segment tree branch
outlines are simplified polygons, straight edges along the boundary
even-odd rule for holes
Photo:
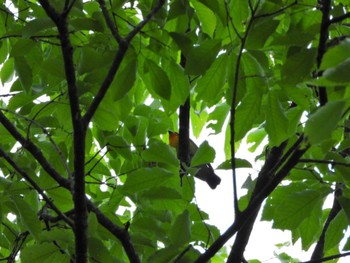
[[[329,213],[326,221],[322,230],[322,232],[318,241],[315,247],[311,257],[311,260],[318,259],[322,258],[324,255],[324,246],[326,235],[326,233],[330,224],[341,210],[341,207],[337,199],[337,197],[342,195],[342,191],[339,185],[340,184],[336,184],[336,189],[334,193],[334,198],[332,207]]]
[[[328,29],[330,24],[329,15],[331,7],[331,3],[330,5],[331,0],[325,0],[323,1],[322,2],[322,8],[321,6],[322,14],[322,19],[320,29],[320,34],[318,47],[317,60],[317,69],[319,69],[322,61],[323,55],[325,54],[327,47],[327,43],[329,35]],[[319,97],[320,105],[322,106],[326,104],[328,100],[327,95],[326,88],[324,87],[319,87],[318,89],[319,93]]]
[[[317,259],[313,259],[309,261],[299,262],[302,263],[317,263],[324,262],[332,260],[341,258],[346,256],[350,256],[350,252],[346,252],[348,253],[344,253],[330,256],[322,258]]]
[[[75,69],[73,59],[73,48],[70,41],[69,36],[67,20],[67,15],[75,0],[69,5],[68,1],[65,2],[65,9],[60,16],[46,0],[39,0],[40,3],[49,17],[54,21],[59,32],[62,54],[64,62],[64,67],[68,89],[68,96],[70,104],[71,119],[73,124],[74,176],[74,186],[73,197],[75,212],[75,250],[76,262],[87,262],[87,256],[88,243],[87,238],[87,220],[88,216],[85,193],[85,165],[85,139],[87,124],[82,120],[79,102],[79,98],[76,84]]]
[[[122,37],[120,35],[118,31],[118,27],[114,24],[110,16],[109,15],[108,11],[106,7],[105,2],[104,0],[98,0],[98,2],[102,11],[102,13],[105,19],[106,23],[110,30],[112,34],[118,43],[119,43],[122,41]]]
[[[334,18],[329,20],[329,24],[332,24],[341,22],[346,19],[349,18],[350,18],[350,13],[347,13],[343,15],[338,17],[334,17]]]
[[[83,121],[85,125],[88,125],[105,95],[111,84],[116,74],[125,55],[128,48],[128,43],[126,43],[124,39],[119,42],[119,47],[118,51],[108,72],[107,75],[104,80],[100,87],[98,92],[94,98],[90,106],[83,117]]]
[[[157,4],[150,12],[145,18],[145,19],[138,24],[127,36],[125,39],[125,41],[129,43],[137,33],[139,33],[141,30],[150,20],[161,8],[165,3],[165,0],[159,0]]]
[[[76,1],[77,0],[72,0],[70,4],[69,1],[70,3],[70,0],[66,0],[64,8],[62,14],[63,17],[66,17],[69,13],[73,7]]]
[[[131,244],[131,239],[127,229],[123,229],[119,227],[115,224],[96,207],[91,201],[87,199],[87,204],[89,208],[89,210],[93,211],[95,213],[99,223],[103,226],[116,237],[119,239],[131,263],[139,263],[141,262],[138,256],[132,243]]]
[[[274,16],[279,14],[283,12],[287,9],[297,4],[298,4],[298,0],[296,0],[292,3],[288,4],[288,5],[277,10],[273,12],[269,13],[267,13],[255,16],[256,19],[259,18]]]
[[[238,204],[237,186],[236,177],[236,165],[235,150],[236,152],[235,145],[235,120],[236,110],[237,96],[240,68],[243,52],[245,48],[246,41],[251,27],[253,23],[255,13],[258,7],[260,2],[257,2],[256,8],[251,8],[251,19],[250,19],[243,37],[239,36],[240,42],[240,48],[235,65],[235,70],[234,75],[232,95],[232,99],[230,107],[230,137],[231,165],[232,173],[233,189],[233,193],[234,211],[236,216],[239,215],[240,211]]]
[[[58,23],[60,19],[60,15],[54,7],[52,6],[51,5],[48,0],[39,0],[40,5],[42,6],[47,14],[54,22],[56,24]]]
[[[126,53],[129,47],[129,45],[134,36],[149,22],[152,17],[164,4],[166,0],[159,0],[158,4],[153,8],[143,21],[138,24],[127,36],[126,38],[119,40],[119,48],[113,62],[111,67],[99,89],[99,90],[91,104],[83,118],[83,122],[86,126],[90,122],[98,107],[104,97],[112,82],[115,76]]]
[[[271,180],[273,175],[276,171],[283,163],[282,158],[284,150],[287,144],[287,140],[278,147],[273,147],[261,171],[258,176],[256,184],[254,189],[249,203],[258,195],[259,195],[265,186],[269,184]],[[240,263],[244,257],[244,252],[249,240],[255,221],[261,206],[260,203],[245,224],[238,232],[229,256],[227,262],[234,263]]]
[[[49,131],[39,123],[34,120],[20,114],[14,111],[9,110],[0,108],[0,111],[2,111],[10,113],[24,119],[25,120],[29,122],[28,128],[27,131],[27,138],[29,138],[29,135],[30,131],[29,131],[31,124],[35,124],[36,126],[40,128],[47,137],[58,154],[61,160],[63,166],[64,166],[69,178],[71,178],[71,172],[66,162],[62,152],[52,137]],[[35,118],[35,117],[36,116],[32,117]]]
[[[39,163],[46,172],[61,186],[67,189],[71,190],[71,182],[67,179],[62,176],[54,169],[44,156],[40,149],[30,140],[25,138],[18,132],[16,128],[4,114],[0,110],[0,122],[14,138],[17,141],[22,145],[22,147],[29,151],[32,155]]]
[[[59,209],[51,200],[45,193],[43,189],[23,170],[17,165],[5,151],[1,148],[0,149],[0,157],[3,157],[20,175],[36,190],[56,213],[71,227],[74,228],[74,225],[71,219],[67,217],[64,213],[62,213]]]
[[[185,163],[188,167],[190,164],[190,157],[189,140],[190,112],[190,96],[189,94],[186,100],[183,105],[180,105],[179,116],[179,138],[178,153],[178,157],[181,163]],[[186,65],[186,58],[183,53],[181,53],[181,57],[180,64],[183,69],[185,69]]]
[[[213,243],[206,252],[200,255],[194,263],[204,263],[210,260],[225,244],[232,236],[244,226],[248,219],[250,219],[261,205],[267,196],[268,197],[279,184],[289,173],[295,166],[298,162],[302,155],[308,150],[309,146],[306,146],[302,148],[297,147],[283,166],[276,174],[271,181],[271,183],[265,186],[251,201],[246,209],[240,213],[231,226],[215,241]]]
[[[309,159],[300,159],[299,162],[306,163],[314,163],[329,164],[333,166],[338,165],[349,167],[350,167],[350,163],[339,162],[330,160],[325,160]]]
[[[32,155],[39,163],[48,174],[61,186],[67,189],[72,192],[72,188],[70,180],[63,177],[54,169],[43,155],[39,148],[33,143],[29,140],[25,139],[17,130],[13,124],[8,120],[4,114],[0,110],[0,121],[13,137],[17,141],[22,145],[22,147],[29,151]],[[120,240],[129,258],[130,262],[135,263],[139,263],[140,261],[130,241],[129,233],[124,233],[124,230],[115,224],[107,217],[89,200],[85,196],[89,210],[93,211],[96,215],[100,224],[102,225],[115,236]]]

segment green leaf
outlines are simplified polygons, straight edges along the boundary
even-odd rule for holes
[[[216,27],[216,17],[213,11],[211,10],[205,5],[200,2],[195,0],[191,0],[191,3],[196,11],[198,16],[201,23],[202,28],[203,32],[207,33],[210,37],[212,37]]]
[[[94,115],[93,119],[96,125],[100,128],[104,130],[109,130],[107,131],[115,130],[119,126],[119,122],[127,118],[132,106],[129,96],[123,96],[125,97],[115,103],[111,97],[104,98],[104,101],[97,110],[95,115]]]
[[[270,36],[274,33],[276,29],[279,24],[279,21],[271,19],[273,18],[271,17],[267,17],[269,18],[255,19],[254,21],[251,29],[249,33],[247,38],[247,42],[245,47],[248,49],[259,49],[264,47],[265,43]]]
[[[320,70],[325,70],[325,69],[337,67],[340,64],[348,59],[350,55],[350,40],[346,39],[338,45],[334,47],[327,49],[327,51],[324,55],[322,59],[322,64],[321,62]]]
[[[41,231],[41,225],[39,220],[38,219],[37,215],[37,211],[34,211],[32,207],[25,201],[20,197],[16,196],[11,196],[10,198],[16,208],[18,218],[31,234],[32,234],[37,240]]]
[[[157,250],[154,254],[150,256],[147,262],[148,263],[157,263],[172,262],[175,257],[179,254],[180,250],[179,246],[171,245],[172,246],[168,246],[162,249]]]
[[[263,141],[266,136],[266,132],[265,129],[259,128],[261,129],[255,129],[248,133],[247,139],[247,143],[253,144],[249,147],[248,151],[249,150],[250,152],[254,152],[256,149]]]
[[[339,202],[345,214],[348,221],[349,223],[350,221],[350,199],[346,197],[340,196],[342,197],[338,197],[337,199]]]
[[[293,108],[290,108],[286,113],[286,115],[288,119],[289,124],[288,125],[288,132],[289,136],[294,136],[292,135],[296,134],[297,128],[300,122],[301,116],[302,118],[303,111],[301,108],[297,107]]]
[[[227,14],[225,4],[224,2],[215,0],[197,0],[200,2],[210,9],[215,15],[219,17],[223,25],[224,24],[225,24],[227,20]]]
[[[216,59],[211,66],[204,75],[197,83],[195,90],[197,93],[196,100],[200,101],[204,100],[204,101],[208,102],[209,106],[214,105],[222,96],[223,92],[223,88],[226,81],[226,72],[228,56],[225,53]]]
[[[27,246],[22,250],[20,254],[21,262],[26,263],[38,262],[42,263],[65,262],[69,262],[70,258],[68,254],[64,254],[60,252],[58,247],[53,243],[44,243],[42,244],[38,244]]]
[[[287,139],[288,135],[288,120],[285,113],[279,100],[278,91],[273,90],[269,92],[267,97],[266,114],[266,131],[269,136],[269,141],[271,147],[280,145],[283,141]]]
[[[169,34],[177,45],[181,50],[185,56],[188,56],[193,46],[193,43],[190,38],[186,35],[181,33],[175,32],[170,32]]]
[[[180,196],[179,192],[172,188],[166,187],[162,187],[162,186],[158,188],[154,188],[150,190],[145,191],[142,196],[148,199],[157,200],[167,200],[165,199],[173,200],[177,200],[181,199],[181,194]]]
[[[174,152],[174,149],[168,145],[163,142],[156,140],[151,139],[148,144],[148,148],[146,150],[142,152],[142,157],[145,161],[149,162],[153,162],[169,164],[173,166],[178,167],[179,166],[179,162]]]
[[[59,229],[55,228],[57,229],[51,229],[48,231],[42,231],[40,235],[40,240],[43,242],[55,242],[59,244],[61,248],[65,248],[65,249],[69,248],[69,246],[73,247],[74,245],[74,234],[72,230],[70,229]]]
[[[336,216],[330,223],[326,233],[325,242],[325,251],[339,246],[339,244],[344,237],[343,234],[346,230],[349,224],[349,219],[344,210],[339,212]]]
[[[162,68],[160,67],[154,62],[152,60],[146,59],[144,65],[146,75],[144,80],[145,80],[147,84],[147,88],[149,89],[151,93],[154,93],[163,98],[166,100],[169,100],[171,96],[171,85],[170,81],[168,77]]]
[[[186,55],[187,60],[185,68],[185,72],[190,75],[199,75],[204,73],[210,66],[216,58],[218,53],[221,48],[221,41],[216,39],[208,40],[202,43],[201,45],[192,47],[188,52],[188,55]]]
[[[301,225],[303,221],[309,217],[314,209],[322,209],[324,198],[328,195],[330,191],[329,187],[324,186],[316,189],[307,189],[305,184],[300,183],[287,186],[283,186],[276,189],[268,199],[263,212],[262,220],[273,220],[273,227],[279,229],[285,230],[286,229],[293,230]]]
[[[63,78],[64,80],[65,76],[64,65],[62,56],[57,55],[53,55],[51,56],[43,62],[42,67],[43,71],[47,72],[48,73],[61,79]]]
[[[72,195],[71,194],[67,189],[63,189],[55,188],[53,189],[48,189],[47,192],[48,196],[53,200],[60,210],[65,211],[67,211],[73,209],[73,205],[71,202]]]
[[[33,20],[28,22],[25,26],[22,33],[23,37],[28,38],[39,33],[39,32],[44,31],[51,28],[55,27],[55,25],[51,18],[46,17],[44,18],[37,18]]]
[[[182,214],[178,215],[175,221],[170,230],[169,235],[170,239],[172,243],[173,244],[178,246],[186,244],[190,241],[191,237],[191,223],[189,214],[188,210],[185,210]]]
[[[16,73],[18,76],[23,89],[25,91],[28,93],[30,91],[33,79],[33,75],[32,70],[30,65],[25,58],[26,57],[20,56],[22,57],[15,57],[14,63],[15,67]]]
[[[349,251],[350,249],[350,238],[347,238],[347,240],[342,250],[345,251]]]
[[[322,225],[322,210],[320,209],[313,209],[310,215],[311,216],[306,217],[297,230],[299,233],[301,238],[302,246],[302,250],[307,251],[314,242],[318,240],[321,233]]]
[[[316,49],[306,49],[304,50],[299,50],[291,53],[282,67],[282,73],[281,71],[283,85],[294,85],[302,81],[307,78],[311,78],[311,73],[315,63],[316,53]]]
[[[103,243],[101,239],[93,238],[89,238],[88,243],[88,250],[90,257],[97,261],[109,263],[110,262],[111,263],[116,262],[116,257],[115,259],[107,248]]]
[[[118,154],[121,154],[124,158],[129,159],[131,160],[132,158],[131,147],[123,137],[115,135],[111,135],[111,136],[106,137],[107,143],[108,141],[109,147],[113,150],[110,152],[112,155],[115,150]]]
[[[237,28],[240,33],[245,27],[245,25],[249,16],[249,9],[248,2],[244,1],[231,2],[230,0],[229,5],[229,10],[231,14],[236,14],[232,16],[232,19],[234,24]],[[249,38],[249,33],[248,36]]]
[[[125,95],[133,86],[135,82],[136,78],[137,66],[137,62],[136,57],[131,58],[133,59],[128,60],[125,66],[121,69],[119,69],[111,85],[111,90],[113,93],[113,99],[116,101],[122,99]]]
[[[141,168],[129,174],[128,175],[124,185],[123,186],[123,191],[128,194],[132,194],[138,192],[150,189],[164,185],[168,181],[172,179],[174,174],[169,172],[168,171],[158,167],[151,168]]]
[[[171,96],[170,103],[173,104],[176,109],[185,102],[185,101],[189,95],[190,89],[190,85],[189,80],[185,74],[184,75],[184,71],[182,67],[171,60],[164,62],[164,69],[170,81],[172,90],[171,92]]]
[[[197,240],[202,241],[206,243],[209,241],[209,245],[210,244],[220,235],[220,231],[215,226],[207,224],[202,221],[199,222],[196,222],[192,227],[192,240],[199,241]],[[208,231],[210,231],[210,235],[208,237]],[[207,239],[210,238],[209,240]]]
[[[82,74],[95,72],[110,66],[115,55],[114,52],[109,52],[107,51],[102,53],[90,47],[85,46],[80,50],[80,54],[78,66],[78,73],[82,75]]]
[[[2,84],[4,84],[11,81],[13,79],[14,73],[14,59],[12,58],[8,58],[2,66],[1,68],[0,75]]]
[[[261,88],[257,87],[253,90],[248,90],[241,103],[237,108],[236,112],[235,131],[235,141],[238,141],[242,139],[250,129],[252,129],[253,125],[261,110],[261,104],[262,98],[260,90]]]
[[[320,143],[325,140],[330,138],[332,133],[337,126],[338,122],[341,118],[345,104],[345,101],[332,101],[334,102],[329,102],[324,106],[320,108],[314,113],[310,117],[306,123],[305,130],[305,134],[311,144],[316,144]]]
[[[207,141],[204,141],[199,147],[196,152],[191,161],[191,166],[193,166],[194,167],[199,165],[213,162],[213,161],[215,157],[215,150],[209,145]]]
[[[20,39],[16,42],[11,51],[10,54],[11,57],[19,57],[27,55],[32,49],[35,45],[35,44],[34,40],[23,38],[25,39]]]
[[[248,160],[237,158],[235,160],[235,168],[251,168],[253,167],[251,163]],[[219,165],[216,169],[231,170],[232,168],[231,164],[231,160],[227,160],[225,161]]]
[[[225,121],[226,120],[230,110],[230,107],[225,103],[221,103],[223,104],[217,104],[214,110],[209,114],[209,118],[207,120],[208,124],[207,127],[213,129],[217,135],[220,131],[222,131]]]
[[[348,73],[350,69],[350,59],[346,59],[346,60],[342,62],[335,67],[333,68],[329,68],[324,71],[323,76],[326,80],[328,80],[332,81],[336,83],[347,83],[350,81],[350,77]]]
[[[89,18],[76,18],[71,20],[70,19],[70,24],[72,25],[74,29],[78,31],[81,30],[88,30],[100,32],[103,32],[104,28],[103,27],[99,22],[98,20]]]

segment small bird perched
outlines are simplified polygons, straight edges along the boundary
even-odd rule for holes
[[[194,176],[201,180],[205,181],[212,189],[214,189],[220,184],[221,180],[215,173],[213,167],[208,162],[207,164],[203,164],[195,167],[199,169],[198,170]],[[179,143],[179,134],[175,132],[169,131],[169,145],[173,147],[178,151]],[[190,158],[191,160],[194,155],[198,149],[198,147],[191,139],[189,143]]]

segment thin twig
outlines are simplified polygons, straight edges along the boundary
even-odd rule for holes
[[[16,128],[8,118],[0,111],[0,121],[6,129],[13,137],[13,138],[21,144],[23,148],[24,148],[29,151],[32,155],[40,164],[45,171],[61,186],[70,190],[71,190],[71,182],[56,171],[44,156],[40,149],[34,144],[31,140],[27,139],[20,134]]]
[[[235,166],[236,168],[235,159],[235,125],[236,105],[238,86],[239,77],[240,71],[240,66],[242,57],[249,31],[253,23],[255,13],[259,5],[260,1],[258,1],[256,7],[251,9],[252,14],[246,30],[243,37],[241,37],[241,41],[240,48],[237,58],[236,62],[233,85],[232,98],[230,113],[230,133],[231,139],[230,143],[231,151],[231,163],[232,169],[233,187],[234,209],[236,215],[240,214],[240,210],[238,204],[237,184],[236,179],[236,173]]]
[[[86,175],[90,175],[95,168],[104,158],[108,152],[107,150],[101,157],[100,155],[100,157],[96,162],[90,169],[90,170],[86,172]]]
[[[126,38],[119,40],[119,48],[114,59],[112,64],[106,76],[90,106],[87,110],[85,115],[83,116],[83,120],[84,125],[88,125],[105,95],[111,84],[114,78],[129,47],[129,45],[134,36],[146,25],[155,14],[164,4],[166,0],[159,0],[158,4],[153,8],[143,21],[142,21],[128,34]]]
[[[66,0],[64,8],[62,14],[63,17],[66,17],[70,12],[74,5],[76,1],[77,0],[72,0],[70,4],[69,1],[70,3],[70,0]]]
[[[309,159],[300,159],[299,162],[306,163],[315,163],[328,164],[333,166],[338,165],[343,166],[350,167],[350,163],[338,162],[339,161],[325,160]]]
[[[273,16],[277,15],[284,12],[286,10],[299,3],[297,2],[299,1],[295,0],[294,2],[273,12],[269,13],[267,13],[255,16],[256,19],[261,18]]]
[[[29,140],[25,139],[17,130],[0,110],[0,121],[4,126],[10,133],[25,149],[29,151],[32,155],[40,164],[45,171],[55,180],[59,183],[59,185],[67,189],[72,192],[71,182],[67,179],[63,177],[54,169],[43,155],[39,148],[35,144]],[[139,263],[140,261],[136,252],[130,240],[129,234],[124,232],[124,230],[112,222],[108,217],[103,214],[101,210],[94,205],[90,200],[86,198],[86,201],[90,211],[92,211],[95,213],[100,224],[113,234],[114,236],[120,240],[129,258],[130,262],[135,263]]]
[[[350,256],[350,252],[346,252],[348,253],[344,253],[330,256],[319,259],[314,259],[309,261],[299,262],[300,263],[317,263],[324,262],[332,260],[337,259],[348,256]]]
[[[126,39],[125,37],[126,42],[130,42],[136,34],[140,32],[141,30],[151,19],[162,7],[165,3],[165,0],[159,0],[157,4],[150,12],[145,18],[145,19],[138,24],[127,36]]]
[[[338,17],[335,17],[329,20],[329,24],[332,24],[342,22],[344,20],[348,18],[350,18],[350,12],[348,13],[347,13]]]
[[[228,23],[229,21],[234,31],[239,39],[242,40],[242,36],[239,33],[236,27],[233,22],[232,16],[231,16],[227,0],[224,0],[226,13],[227,23],[228,32],[230,36],[230,40],[231,38],[231,34],[229,28],[229,23]]]
[[[73,228],[73,222],[60,211],[60,210],[51,200],[45,193],[43,189],[23,170],[18,166],[14,160],[1,148],[0,149],[0,156],[4,158],[24,179],[38,192],[49,205],[58,215],[62,217],[62,218],[69,226]]]
[[[122,39],[118,31],[118,28],[116,24],[112,21],[105,4],[105,0],[98,0],[98,2],[102,11],[102,13],[109,28],[113,36],[119,44]]]
[[[62,163],[65,168],[70,179],[72,175],[72,174],[68,166],[64,156],[61,150],[53,139],[50,132],[43,126],[39,123],[34,120],[29,118],[14,111],[11,111],[7,109],[1,109],[0,107],[0,111],[8,112],[17,116],[24,119],[30,123],[28,127],[27,135],[27,139],[29,139],[29,126],[32,124],[34,124],[42,130],[49,140],[60,157]]]

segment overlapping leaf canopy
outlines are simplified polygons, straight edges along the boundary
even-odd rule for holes
[[[0,4],[0,77],[2,84],[0,102],[0,176],[0,258],[20,258],[21,262],[67,262],[74,257],[78,223],[75,217],[77,200],[76,192],[79,173],[83,172],[88,215],[87,222],[88,258],[92,262],[201,262],[214,256],[215,262],[233,261],[234,255],[221,247],[243,226],[243,216],[251,217],[268,196],[261,219],[273,221],[273,228],[291,230],[294,243],[301,238],[303,249],[307,250],[323,236],[323,256],[337,254],[350,248],[349,242],[339,246],[350,221],[349,192],[349,68],[350,42],[347,38],[350,32],[348,21],[350,1],[278,0],[218,1],[214,0],[130,1],[121,0],[93,1],[32,0],[28,1],[6,1]],[[191,125],[194,135],[198,137],[203,130],[210,129],[225,140],[225,149],[214,149],[225,153],[226,158],[220,168],[229,170],[234,159],[237,168],[251,166],[247,161],[235,158],[234,152],[244,138],[251,144],[249,150],[265,163],[257,181],[255,175],[246,179],[258,182],[249,184],[247,196],[238,196],[237,219],[223,236],[216,227],[205,222],[209,215],[199,209],[194,199],[196,189],[193,177],[186,177],[180,185],[179,164],[175,151],[167,143],[167,130],[178,130],[178,109],[189,96],[191,104]],[[337,197],[338,210],[324,229],[331,210],[324,207],[325,198]],[[213,150],[205,143],[195,161],[202,163],[213,159]],[[266,153],[255,152],[259,145],[266,142]],[[78,128],[82,128],[82,149],[75,149],[80,141]],[[279,155],[274,164],[274,149]],[[320,99],[326,91],[326,101]]]

